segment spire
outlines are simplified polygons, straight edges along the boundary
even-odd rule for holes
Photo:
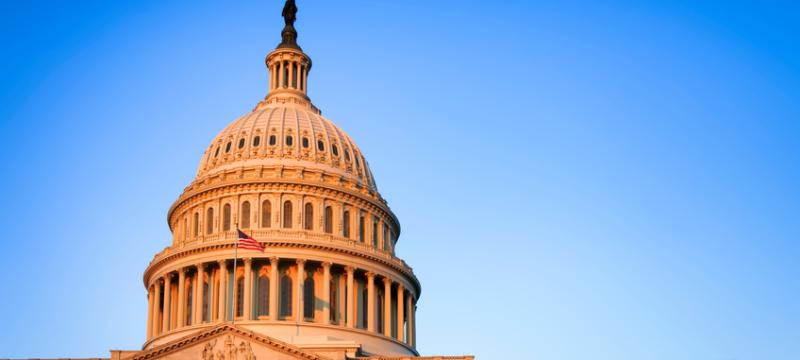
[[[285,25],[282,31],[282,40],[277,48],[290,48],[302,50],[297,44],[297,32],[294,27],[294,23],[296,20],[297,7],[294,0],[287,0],[284,6],[282,13],[285,23]]]
[[[282,13],[285,23],[282,33],[282,41],[277,47],[267,55],[265,61],[270,74],[269,81],[269,91],[265,99],[256,105],[256,110],[263,108],[271,104],[294,104],[298,106],[309,108],[318,113],[320,112],[311,102],[307,95],[307,79],[312,63],[310,59],[296,43],[297,33],[294,27],[294,23],[296,19],[297,8],[294,0],[286,0]]]

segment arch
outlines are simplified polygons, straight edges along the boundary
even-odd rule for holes
[[[231,230],[231,208],[230,204],[225,204],[223,207],[223,231],[227,231]]]
[[[325,207],[324,216],[324,231],[327,233],[332,233],[333,231],[333,210],[331,206],[327,206]]]
[[[315,302],[314,281],[312,274],[309,274],[306,278],[303,285],[304,288],[303,293],[303,297],[304,307],[303,312],[304,318],[309,319],[314,319]]]
[[[304,209],[304,229],[307,230],[313,230],[313,205],[310,203],[306,203]]]
[[[287,228],[288,229],[292,228],[292,205],[291,201],[288,200],[284,202],[283,211],[283,228]]]
[[[269,200],[265,200],[262,202],[261,211],[261,227],[263,228],[267,228],[271,227],[271,203]]]
[[[194,213],[193,230],[193,236],[195,236],[195,237],[199,235],[199,220],[200,220],[198,211]]]
[[[343,226],[343,235],[346,239],[350,237],[350,226],[351,228],[350,219],[350,211],[346,210],[343,214],[342,224]]]
[[[280,284],[280,316],[287,317],[292,315],[292,309],[293,287],[293,282],[291,278],[288,274],[284,273],[281,277]]]
[[[240,224],[241,228],[247,229],[250,228],[250,201],[246,201],[242,203],[241,207],[240,220]]]
[[[259,276],[257,283],[257,316],[268,316],[269,312],[269,294],[270,280],[268,276],[263,274]]]
[[[209,234],[213,233],[213,226],[214,210],[213,208],[209,208],[207,209],[206,220],[206,233]]]

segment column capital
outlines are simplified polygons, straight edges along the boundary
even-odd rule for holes
[[[344,267],[345,271],[348,273],[353,273],[355,272],[355,268],[351,266],[348,265]]]
[[[252,258],[248,257],[243,259],[245,264],[248,265],[252,262]]]
[[[296,263],[301,266],[305,264],[306,260],[304,259],[296,259]]]
[[[269,258],[270,264],[274,266],[274,265],[278,265],[279,259],[278,257],[274,256],[273,256]]]
[[[383,277],[382,280],[385,285],[390,285],[392,284],[392,280],[391,279],[387,277]]]
[[[369,272],[369,271],[365,273],[366,277],[371,280],[375,278],[376,274],[373,272]]]
[[[329,269],[332,265],[332,263],[326,261],[321,264],[323,268],[327,268]]]
[[[198,272],[206,270],[204,268],[204,263],[198,263],[196,264],[195,265],[196,269]]]
[[[217,261],[220,267],[226,267],[227,261],[228,260],[219,260]]]
[[[398,292],[401,292],[405,290],[403,289],[405,289],[403,284],[402,283],[398,283]]]

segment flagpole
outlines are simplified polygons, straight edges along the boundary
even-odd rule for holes
[[[237,292],[238,283],[236,274],[237,270],[238,247],[239,239],[239,235],[238,220],[236,223],[236,235],[234,256],[233,269],[233,303],[232,309],[233,307],[232,320],[231,319],[232,325],[235,324],[236,311],[237,305],[237,300],[236,296],[238,291]]]

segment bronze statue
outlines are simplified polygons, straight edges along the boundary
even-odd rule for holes
[[[294,23],[296,19],[296,14],[298,10],[294,0],[287,0],[284,6],[282,13],[285,22],[285,26],[282,31],[282,40],[278,47],[279,48],[292,48],[301,50],[296,41],[297,37],[297,33],[294,27]]]
[[[294,0],[287,0],[283,9],[282,14],[284,18],[286,26],[293,26],[296,19],[297,8]]]

